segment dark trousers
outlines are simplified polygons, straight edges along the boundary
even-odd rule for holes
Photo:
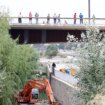
[[[83,19],[80,19],[80,24],[83,24]]]
[[[53,67],[52,72],[52,74],[55,75],[55,72]]]
[[[47,24],[49,24],[50,20],[51,19],[47,19]]]
[[[36,24],[38,24],[38,18],[36,18]]]
[[[74,19],[74,24],[76,24],[76,19]]]
[[[22,23],[22,19],[20,18],[18,18],[18,23]]]
[[[29,18],[29,23],[32,23],[32,18]]]
[[[54,18],[54,24],[56,24],[56,18]]]

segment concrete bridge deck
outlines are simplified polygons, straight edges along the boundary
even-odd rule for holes
[[[77,24],[39,24],[31,23],[33,24],[27,23],[19,23],[21,24],[17,23],[12,23],[14,24],[10,24],[10,28],[13,29],[36,29],[43,30],[41,29],[48,30],[85,30],[89,27],[96,27],[100,29],[101,30],[105,30],[105,25],[95,24],[97,25],[93,24],[95,25],[85,24],[81,24],[83,25]]]

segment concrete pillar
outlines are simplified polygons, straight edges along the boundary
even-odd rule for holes
[[[29,37],[29,30],[24,30],[24,42],[25,44],[28,43]]]
[[[47,42],[46,41],[46,37],[47,33],[46,30],[42,30],[41,41],[43,43]]]

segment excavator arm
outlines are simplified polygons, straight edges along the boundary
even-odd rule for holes
[[[44,83],[46,87],[45,91],[46,89],[46,93],[48,97],[48,99],[50,103],[51,104],[55,103],[55,98],[54,98],[52,90],[49,82],[47,78],[46,80],[45,78]]]

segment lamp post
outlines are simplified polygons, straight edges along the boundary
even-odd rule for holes
[[[90,24],[91,13],[90,4],[90,0],[88,0],[88,12],[89,24]]]

